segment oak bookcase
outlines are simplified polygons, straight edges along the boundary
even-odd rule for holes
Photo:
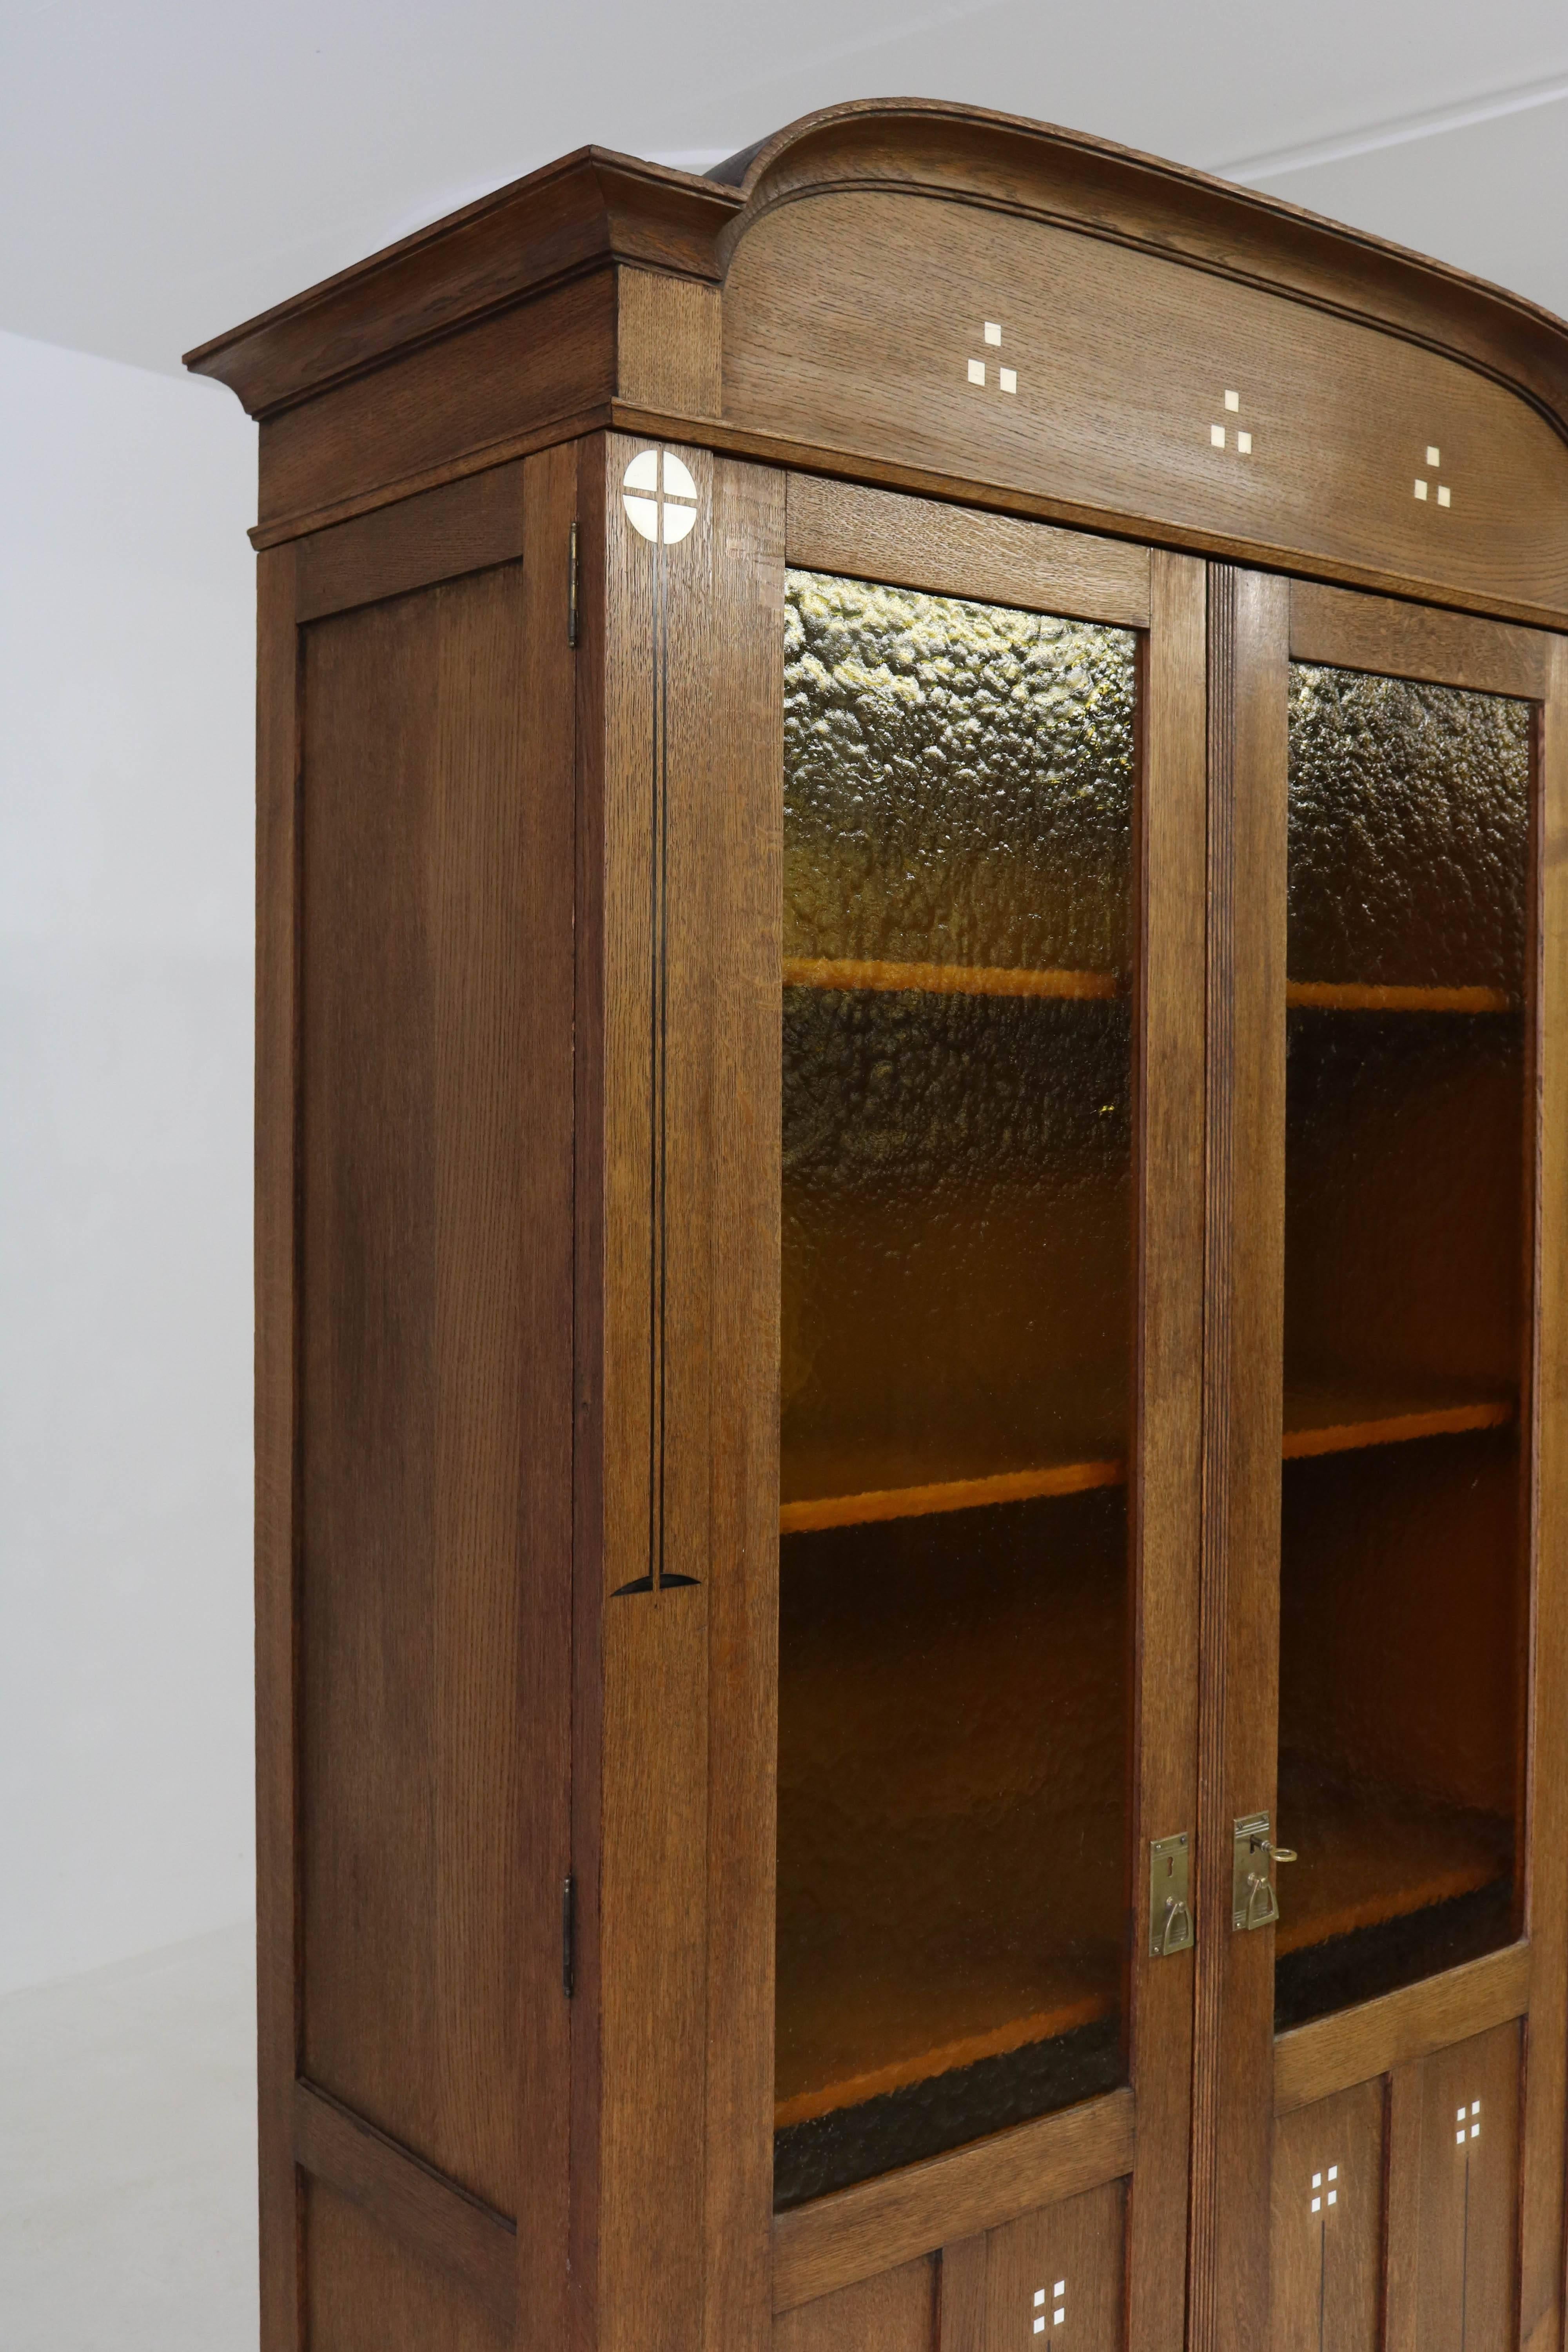
[[[260,419],[257,1467],[262,2304],[266,2352],[1070,2352],[1562,2346],[1567,1998],[1568,329],[1514,297],[1257,194],[1058,129],[903,100],[817,113],[701,180],[590,148],[501,191],[190,355]]]

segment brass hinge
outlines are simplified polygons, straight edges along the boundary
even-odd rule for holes
[[[574,1997],[575,1963],[575,1884],[574,1875],[569,1874],[563,1880],[562,1896],[562,1979],[563,1994],[569,2000]]]
[[[579,641],[579,583],[580,580],[579,526],[574,520],[570,526],[569,541],[569,567],[567,635],[569,646],[575,649]]]

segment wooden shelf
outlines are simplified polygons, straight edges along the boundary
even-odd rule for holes
[[[1446,1402],[1324,1386],[1294,1388],[1287,1391],[1282,1458],[1294,1460],[1506,1426],[1514,1418],[1513,1400],[1497,1395]],[[962,1479],[792,1500],[780,1504],[780,1534],[786,1535],[964,1510],[1045,1497],[1062,1496],[1126,1483],[1126,1460],[1105,1454],[1096,1457]]]
[[[779,1532],[787,1534],[969,1509],[1052,1496],[1065,1496],[1126,1482],[1126,1463],[1118,1457],[1067,1463],[973,1478],[782,1503]]]
[[[1106,1942],[1118,1931],[1105,1885],[1084,1884],[1070,1859],[1087,1845],[1117,1851],[1117,1823],[1108,1817],[1093,1838],[1069,1833],[1041,1807],[1038,1827],[1043,1846],[1062,1848],[1056,1919],[1017,1917],[978,1922],[980,1952],[922,1949],[917,1919],[884,1918],[879,1937],[858,1937],[851,1967],[798,1988],[781,1979],[779,2078],[774,2128],[804,2122],[1108,2018],[1114,2012],[1113,1971],[1105,1965]],[[1276,1814],[1279,1833],[1298,1848],[1300,1860],[1276,1872],[1282,1913],[1274,1948],[1279,1958],[1363,1927],[1385,1925],[1498,1883],[1509,1870],[1509,1824],[1489,1815],[1386,1790],[1333,1788],[1289,1763],[1282,1765]],[[942,1871],[947,1846],[963,1847],[970,1832],[963,1819],[910,1822],[889,1829],[889,1838],[909,1843],[903,1896],[918,1909],[922,1869]],[[1065,1927],[1087,1930],[1089,1958],[1048,1951],[1049,1937]]]
[[[1121,992],[1122,983],[1115,974],[1075,971],[833,959],[785,957],[783,967],[784,985],[829,991],[908,992],[1079,1000],[1112,999]]]
[[[1490,1815],[1377,1788],[1357,1790],[1323,1782],[1307,1767],[1282,1758],[1276,1811],[1276,1833],[1298,1851],[1300,1860],[1277,1870],[1281,1917],[1276,1932],[1276,1955],[1282,1957],[1361,1928],[1380,1926],[1493,1885],[1509,1872],[1509,1824]]]
[[[1449,1434],[1459,1434],[1508,1425],[1516,1411],[1512,1398],[1495,1395],[1445,1402],[1432,1398],[1396,1398],[1338,1387],[1300,1387],[1287,1390],[1282,1454],[1287,1461]]]
[[[783,965],[784,985],[826,991],[943,993],[1072,1000],[1106,1000],[1126,992],[1124,981],[1117,974],[1068,970],[995,967],[848,959],[785,957]],[[1401,985],[1320,982],[1288,982],[1287,1006],[1295,1009],[1478,1014],[1517,1011],[1517,999],[1506,991],[1477,986]]]
[[[1073,1812],[1037,1799],[1016,1813],[1007,1838],[965,1811],[914,1813],[882,1823],[858,1862],[841,1854],[842,1883],[820,1869],[803,1881],[799,1924],[808,1941],[797,1947],[785,1870],[781,1875],[775,2128],[800,2123],[1111,2017],[1121,1979],[1125,1899],[1120,1861],[1123,1832],[1120,1801]],[[837,1914],[830,1945],[811,1949],[817,1921]]]
[[[1400,986],[1346,982],[1288,982],[1287,1006],[1301,1009],[1475,1014],[1505,1013],[1518,1009],[1516,999],[1507,992],[1484,987]]]

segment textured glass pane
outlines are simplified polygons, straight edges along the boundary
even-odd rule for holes
[[[1279,1833],[1301,1857],[1279,1872],[1276,2022],[1289,2025],[1425,1976],[1508,1940],[1515,1931],[1513,1873],[1523,1574],[1520,1408],[1525,1354],[1524,962],[1531,725],[1529,706],[1477,694],[1297,665],[1291,677],[1286,1315]]]
[[[1370,675],[1295,664],[1290,674],[1289,974],[1296,981],[1520,989],[1524,949],[1531,706],[1507,698]]]
[[[794,572],[787,598],[779,1885],[775,2196],[785,2206],[1123,2080],[1120,2011],[1125,1913],[1126,1652],[1131,1105],[1129,986],[1134,640],[1124,632]]]
[[[1127,881],[1133,763],[1131,636],[1100,625],[796,572],[785,607],[785,955],[1119,973],[1126,968],[1130,902]]]

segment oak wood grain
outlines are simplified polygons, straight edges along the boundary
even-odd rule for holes
[[[501,188],[185,354],[185,365],[231,384],[251,415],[260,415],[382,362],[396,351],[414,346],[566,279],[620,262],[674,272],[683,278],[715,278],[713,235],[740,202],[732,192],[711,182],[598,147],[584,147]]]
[[[598,2206],[589,2253],[597,2279],[597,2343],[606,2352],[691,2339],[704,2304],[710,1507],[712,940],[706,924],[707,840],[705,739],[712,525],[711,467],[700,464],[699,523],[675,551],[651,545],[630,527],[618,491],[632,449],[610,438],[596,446],[604,478],[604,736],[587,751],[601,809],[602,1029],[592,1053],[602,1094],[600,1164],[578,1167],[599,1217],[600,1295],[586,1308],[602,1318],[602,1433],[594,1474],[603,1496],[601,1548],[583,1564],[603,1593],[599,1916]]]
[[[1144,546],[1074,532],[797,472],[789,478],[787,529],[788,561],[797,567],[1005,604],[1048,611],[1132,627],[1147,626],[1150,612],[1150,552]]]
[[[929,2258],[910,2262],[778,2315],[773,2325],[773,2352],[951,2352],[944,2333],[939,2336],[935,2295],[938,2265]]]
[[[511,563],[313,624],[306,634],[302,880],[300,1618],[304,2071],[335,2096],[501,2211],[515,2210],[519,1905],[559,1905],[555,1889],[519,1887],[516,1779],[524,1346],[517,1302],[530,1241],[523,1221],[531,1138],[516,1070],[535,1047],[517,937],[531,911],[523,891],[527,749],[515,718],[524,692],[522,567]]]
[[[1136,1020],[1137,1159],[1136,1384],[1138,1409],[1131,1544],[1136,1700],[1131,1837],[1134,1866],[1130,2000],[1131,2064],[1139,2113],[1138,2156],[1128,2219],[1128,2324],[1131,2341],[1157,2343],[1184,2304],[1191,2143],[1194,1966],[1193,1954],[1151,1958],[1146,1857],[1150,1841],[1197,1826],[1198,1653],[1202,1553],[1206,812],[1205,665],[1206,620],[1204,566],[1161,551],[1152,562],[1150,634],[1144,650]]]
[[[572,1852],[575,1883],[574,1997],[570,2004],[571,2112],[568,2235],[568,2343],[574,2352],[594,2352],[598,2320],[597,2231],[603,2183],[600,1891],[604,1844],[604,1621],[606,1603],[605,1460],[605,1237],[606,832],[605,784],[608,673],[605,653],[609,612],[606,521],[607,471],[604,442],[592,436],[578,445],[579,631],[575,702],[574,1041],[573,1317],[574,1385],[572,1761]]]
[[[1531,2004],[1533,1969],[1531,1948],[1519,1944],[1305,2025],[1277,2038],[1274,2055],[1274,2107],[1281,2116],[1377,2075],[1388,2074],[1469,2036],[1523,2015]]]
[[[521,556],[523,551],[523,467],[514,462],[382,508],[360,520],[303,537],[298,546],[297,618],[303,622]]]
[[[1046,2207],[988,2231],[984,2352],[1014,2352],[1033,2343],[1036,2326],[1044,2318],[1046,2343],[1086,2347],[1086,2352],[1120,2352],[1128,2340],[1125,2284],[1127,2185],[1120,2179]]]
[[[297,1492],[296,1152],[299,1069],[298,942],[299,670],[295,551],[287,547],[263,556],[258,565],[257,794],[257,976],[255,1197],[255,1538],[258,2095],[261,2342],[265,2352],[297,2352],[301,2330],[300,2203],[292,2146],[292,2097],[300,2041],[297,1727],[295,1652]]]
[[[506,2352],[517,2340],[512,2324],[498,2316],[483,2294],[395,2228],[388,2229],[363,2198],[345,2194],[326,2179],[303,2176],[304,2278],[310,2316],[310,2344],[337,2352],[425,2352],[438,2344],[442,2352]]]
[[[1534,631],[1495,625],[1481,628],[1469,617],[1407,603],[1369,596],[1298,580],[1290,587],[1290,653],[1293,659],[1378,673],[1526,698],[1540,698],[1546,688],[1552,641]]]
[[[1384,2085],[1373,2080],[1279,2119],[1274,2134],[1269,2342],[1273,2352],[1377,2352],[1383,2301]]]
[[[427,488],[429,470],[466,458],[517,455],[515,448],[495,446],[614,396],[616,296],[612,272],[574,280],[527,303],[480,318],[442,341],[421,344],[372,374],[349,378],[302,404],[282,409],[262,423],[259,520],[263,523],[305,519],[373,489]]]
[[[516,2233],[511,2222],[424,2164],[408,2151],[306,2082],[293,2086],[294,2157],[304,2170],[363,2208],[390,2235],[472,2294],[502,2329],[510,2330],[517,2310]]]
[[[1272,285],[1300,300],[1342,315],[1377,320],[1394,333],[1442,347],[1491,374],[1511,374],[1543,409],[1563,416],[1565,360],[1562,323],[1522,298],[1500,291],[1453,268],[1317,216],[1289,203],[1078,131],[939,100],[857,100],[819,110],[761,141],[723,174],[745,197],[745,207],[721,229],[721,246],[731,250],[765,212],[825,189],[893,185],[1051,221],[1079,219],[1105,236],[1246,283]]]
[[[1194,2352],[1237,2352],[1251,2343],[1268,2299],[1274,1932],[1233,1933],[1230,1878],[1234,1819],[1275,1805],[1283,1307],[1287,583],[1215,568],[1209,591],[1209,858],[1207,1163],[1200,1821],[1197,1843],[1198,2086],[1194,2105],[1191,2331]]]
[[[1518,2294],[1521,2079],[1520,2028],[1511,2022],[1423,2061],[1415,2339],[1422,2352],[1466,2352],[1479,2345],[1508,2346],[1517,2341]]]
[[[1385,2207],[1384,2299],[1384,2352],[1419,2352],[1418,2304],[1421,2255],[1421,2157],[1423,2128],[1423,2065],[1417,2057],[1394,2065],[1386,2080],[1384,2198]]]
[[[779,2216],[773,2223],[773,2308],[784,2311],[959,2238],[998,2226],[1044,2204],[1078,2194],[1132,2171],[1134,2149],[1133,2095],[1120,2090],[826,2197]]]
[[[985,2352],[987,2265],[987,2236],[983,2232],[947,2242],[941,2250],[938,2275],[938,2315],[937,2336],[939,2352]]]
[[[520,1911],[515,1924],[517,2311],[526,2316],[523,2345],[559,2346],[566,2341],[571,2011],[563,1985],[561,1892],[574,1864],[571,1819],[574,1370],[573,1352],[574,891],[575,840],[574,661],[566,629],[572,524],[577,514],[576,453],[565,448],[531,457],[523,469],[521,689],[515,715],[527,784],[518,797],[518,904],[510,950],[529,1022],[529,1047],[514,1075],[527,1144],[519,1175],[522,1243],[516,1301],[526,1372],[519,1404],[521,1468],[516,1723]]]
[[[622,402],[688,416],[718,414],[721,400],[721,304],[718,288],[688,278],[623,265],[616,271],[616,394]]]
[[[709,1622],[708,1969],[705,2213],[705,2324],[708,2352],[765,2352],[771,2328],[779,1439],[778,1345],[782,1090],[777,975],[782,940],[783,635],[785,484],[779,474],[721,460],[712,467],[711,571],[706,588],[707,661],[726,689],[705,726],[706,862],[701,909],[715,942],[711,1003],[714,1102],[710,1255],[710,1337]]]
[[[1165,255],[1010,211],[937,201],[883,177],[743,215],[724,287],[724,417],[800,442],[1064,498],[1147,539],[1194,528],[1276,551],[1264,561],[1362,565],[1392,586],[1438,585],[1562,610],[1568,588],[1560,519],[1568,506],[1568,448],[1536,408],[1456,360],[1256,285],[1194,271]],[[1449,507],[1412,495],[1427,445],[1441,445]],[[999,349],[982,339],[986,319],[1002,329]],[[998,383],[1000,366],[1016,375],[1016,391]]]

